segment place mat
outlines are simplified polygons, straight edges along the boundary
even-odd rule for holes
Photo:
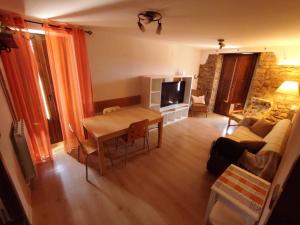
[[[221,190],[233,198],[241,204],[245,206],[258,216],[260,215],[264,205],[270,186],[268,182],[258,178],[254,175],[250,174],[242,169],[239,168],[231,164],[225,171],[217,180],[213,186],[218,189]]]

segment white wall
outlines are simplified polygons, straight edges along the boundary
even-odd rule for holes
[[[92,76],[92,83],[93,87],[94,101],[138,95],[141,93],[139,76],[146,75],[175,75],[176,72],[183,72],[187,75],[193,75],[198,74],[200,59],[200,50],[194,48],[173,43],[166,43],[154,40],[148,40],[125,36],[119,33],[110,33],[97,30],[93,30],[93,35],[87,37],[88,52]]]
[[[1,86],[0,84],[0,106],[1,104],[0,111],[0,125],[1,123],[0,130],[0,153],[2,156],[3,162],[12,181],[14,185],[22,203],[29,220],[32,222],[31,193],[29,188],[26,184],[23,176],[18,162],[9,136],[12,121],[12,117]]]

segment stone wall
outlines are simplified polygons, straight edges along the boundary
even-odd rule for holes
[[[271,52],[263,52],[259,56],[252,80],[248,95],[247,102],[253,97],[263,98],[273,102],[273,106],[269,116],[270,120],[276,120],[288,117],[292,106],[295,105],[299,107],[300,102],[299,97],[286,96],[275,93],[276,89],[281,85],[283,81],[287,80],[300,82],[300,66],[291,66],[277,65],[277,60],[275,54]],[[210,54],[207,59],[206,63],[200,65],[197,87],[199,89],[204,89],[207,93],[207,100],[209,103],[209,112],[213,111],[220,77],[223,57],[217,54]]]
[[[199,68],[199,74],[197,86],[198,89],[203,90],[207,93],[206,100],[209,104],[209,111],[212,112],[214,107],[217,92],[220,76],[222,65],[222,59],[223,59],[222,55],[214,54],[210,54],[207,59],[205,64],[201,64]]]
[[[300,102],[298,97],[287,96],[279,94],[275,92],[277,88],[281,85],[283,81],[287,80],[300,82],[300,66],[291,66],[277,65],[277,60],[275,54],[271,52],[264,52],[266,53],[261,53],[257,63],[248,95],[248,102],[252,97],[256,97],[270,100],[273,102],[273,106],[269,116],[270,120],[275,120],[284,118],[289,117],[290,110],[293,105],[299,106]]]

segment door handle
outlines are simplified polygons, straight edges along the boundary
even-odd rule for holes
[[[236,68],[237,64],[237,59],[238,61],[237,57],[235,61],[234,67],[230,81],[229,89],[228,92],[226,100],[224,100],[225,103],[229,103],[229,99],[231,99],[231,94],[233,87],[233,81],[235,77]]]

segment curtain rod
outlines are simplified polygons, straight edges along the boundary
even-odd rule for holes
[[[42,25],[45,23],[29,20],[25,19],[24,21],[29,23],[40,24],[38,25]],[[85,30],[83,31],[89,35],[92,35],[93,32],[89,30]],[[48,25],[54,27],[58,28],[61,26],[57,25],[50,24]],[[71,29],[73,28],[67,27],[65,28],[67,29]]]

